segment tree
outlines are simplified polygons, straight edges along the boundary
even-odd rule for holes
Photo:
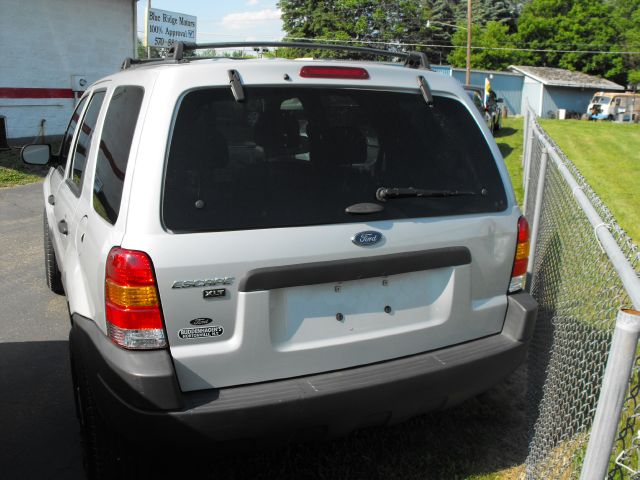
[[[142,41],[139,38],[137,41],[137,57],[140,59],[147,59],[147,47],[144,46]],[[166,49],[152,48],[150,50],[151,58],[158,59],[163,57],[165,52],[163,51]]]
[[[508,49],[515,47],[508,25],[495,21],[490,21],[485,26],[473,25],[472,30],[472,47],[486,47],[472,49],[471,60],[472,68],[491,70],[505,70],[510,64],[519,63],[517,51]],[[452,66],[463,68],[466,64],[466,52],[467,30],[461,28],[453,35],[453,42],[454,48],[448,58]]]
[[[619,32],[619,46],[618,51],[636,51],[640,50],[640,0],[613,0],[613,22],[616,26]],[[623,68],[627,73],[626,83],[637,87],[640,82],[638,75],[640,71],[640,54],[625,54],[622,56]]]
[[[431,12],[427,0],[383,0],[379,1],[369,0],[279,0],[278,5],[282,12],[283,28],[288,38],[299,39],[317,39],[351,41],[356,40],[356,44],[377,46],[376,42],[399,43],[423,43],[432,35],[426,24]],[[313,56],[341,56],[337,52],[313,51]]]
[[[433,56],[438,55],[437,62],[442,64],[442,60],[447,58],[450,51],[447,47],[452,45],[452,37],[456,30],[455,23],[455,17],[451,2],[447,0],[433,0],[429,5],[431,13],[430,18],[430,27],[428,41],[433,44],[443,46],[433,48]],[[436,59],[431,60],[435,63]]]
[[[632,70],[628,72],[628,80],[627,78],[628,83],[634,91],[638,91],[640,88],[640,70]]]
[[[510,31],[515,31],[517,18],[519,13],[519,5],[511,1],[472,0],[472,23],[475,24],[485,25],[489,22],[497,22],[508,25]],[[455,16],[457,23],[466,25],[467,21],[467,1],[459,1],[455,9]]]
[[[278,5],[282,12],[283,28],[289,38],[298,38],[358,41],[360,45],[379,45],[374,42],[404,43],[429,45],[416,48],[427,54],[431,62],[438,63],[449,53],[457,23],[466,25],[466,1],[451,0],[279,0]],[[521,3],[514,0],[473,0],[473,22],[483,26],[492,21],[507,27],[507,32],[514,30]],[[495,44],[491,37],[498,35],[502,40],[504,29],[493,28],[486,38],[487,44]],[[480,55],[492,64],[505,64],[498,58],[505,55],[496,53],[493,57],[487,54]],[[311,51],[314,56],[341,56],[333,52]],[[301,51],[289,52],[300,56]]]
[[[546,51],[533,51],[523,55],[523,63],[541,66],[558,67],[603,76],[615,81],[623,81],[625,75],[623,69],[622,56],[605,53],[580,53],[575,50],[608,51],[618,44],[620,36],[613,19],[613,10],[612,5],[601,0],[532,0],[523,10],[518,23],[517,44],[523,47]]]

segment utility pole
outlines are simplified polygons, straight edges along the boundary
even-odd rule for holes
[[[471,0],[467,0],[467,38],[466,61],[466,73],[465,82],[468,86],[471,82],[471,48],[472,34],[471,29],[472,9],[472,5]]]

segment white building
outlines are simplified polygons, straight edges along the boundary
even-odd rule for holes
[[[5,118],[6,134],[10,142],[18,144],[31,141],[40,134],[42,125],[46,136],[63,135],[76,100],[87,86],[98,79],[118,70],[124,59],[135,55],[136,39],[136,0],[0,0],[0,45],[4,45],[0,65],[0,116]]]

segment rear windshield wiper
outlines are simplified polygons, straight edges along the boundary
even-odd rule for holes
[[[382,187],[376,191],[376,199],[380,201],[386,201],[387,199],[404,198],[416,197],[425,198],[439,198],[461,196],[487,195],[487,190],[483,188],[480,192],[451,190],[435,190],[410,187],[396,187],[392,188]]]

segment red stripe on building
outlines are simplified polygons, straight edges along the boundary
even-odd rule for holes
[[[59,98],[74,98],[74,94],[71,89],[57,88],[12,88],[0,87],[0,98],[23,99]]]

